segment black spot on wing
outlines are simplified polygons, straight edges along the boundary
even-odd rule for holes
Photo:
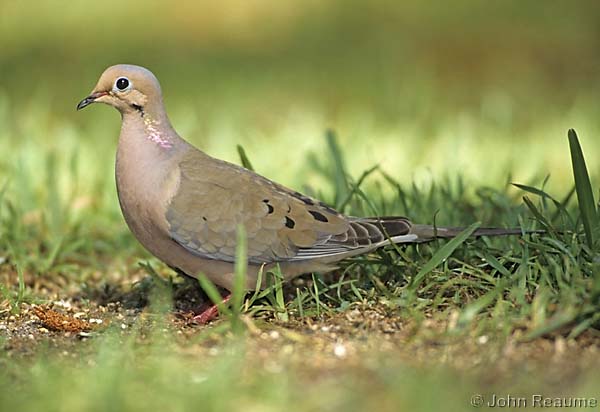
[[[321,222],[328,222],[328,220],[326,216],[321,213],[317,211],[309,210],[309,213],[317,220]]]
[[[300,200],[307,205],[314,205],[314,201],[310,198],[304,195],[299,192],[294,192],[293,191],[292,196]]]
[[[273,213],[274,209],[274,207],[273,206],[269,204],[269,199],[264,199],[262,200],[267,206],[268,210],[268,214],[269,214]]]
[[[293,229],[295,226],[295,221],[290,218],[286,216],[285,219],[285,226],[291,229]]]

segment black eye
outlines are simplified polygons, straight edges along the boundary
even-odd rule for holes
[[[118,79],[117,80],[115,84],[117,88],[118,89],[122,91],[128,88],[129,86],[129,81],[127,78],[123,77],[122,77]]]

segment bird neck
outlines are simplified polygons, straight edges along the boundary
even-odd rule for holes
[[[123,115],[121,130],[116,155],[116,169],[117,185],[120,195],[127,197],[133,191],[147,192],[156,189],[152,187],[165,178],[165,173],[172,169],[168,166],[177,161],[186,144],[174,131],[166,117],[158,118],[147,114],[143,115],[131,112]]]
[[[170,151],[178,143],[179,137],[172,127],[168,118],[164,110],[158,111],[141,108],[131,112],[124,113],[122,121],[122,134],[127,131],[127,134],[131,134],[143,137],[152,144],[165,151]]]

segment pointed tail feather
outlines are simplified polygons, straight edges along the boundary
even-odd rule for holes
[[[429,225],[413,224],[409,233],[417,235],[417,239],[416,242],[427,242],[439,238],[451,238],[455,237],[465,229],[465,227],[436,227]],[[544,233],[544,230],[540,230],[524,231],[518,228],[505,229],[503,228],[478,228],[472,235],[472,237],[491,236],[502,236],[521,235],[529,233]]]

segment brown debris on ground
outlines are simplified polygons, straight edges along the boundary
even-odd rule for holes
[[[56,311],[44,305],[45,306],[37,306],[33,307],[33,312],[40,320],[44,327],[54,331],[73,332],[77,333],[87,331],[94,329],[94,325],[84,320],[79,319],[71,315],[64,314]]]

